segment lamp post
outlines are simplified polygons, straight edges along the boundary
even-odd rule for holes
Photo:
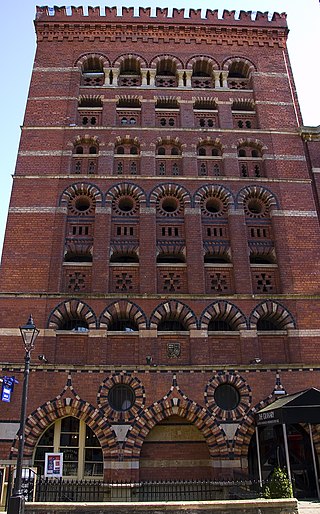
[[[16,474],[13,491],[9,501],[7,514],[23,514],[25,501],[22,489],[22,469],[24,449],[26,412],[30,364],[31,356],[31,352],[34,348],[34,344],[39,332],[34,323],[32,316],[30,314],[27,324],[19,327],[23,341],[25,352],[25,358],[23,388],[22,393],[20,419],[19,438],[18,455],[16,469]]]

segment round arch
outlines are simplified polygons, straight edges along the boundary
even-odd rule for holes
[[[231,303],[227,301],[215,301],[205,308],[200,317],[200,329],[208,329],[209,324],[212,319],[220,319],[227,322],[235,330],[245,330],[247,327],[247,321],[246,317],[238,307]]]
[[[128,434],[124,444],[124,452],[128,449],[132,453],[132,457],[139,458],[144,440],[155,425],[171,416],[176,415],[187,420],[198,428],[206,440],[211,458],[222,458],[226,459],[229,453],[227,441],[216,420],[211,417],[210,412],[196,403],[184,397],[179,396],[178,398],[163,397],[160,401],[154,403],[142,413],[132,426],[132,430]]]
[[[89,329],[95,329],[97,326],[97,319],[95,314],[91,307],[86,303],[78,299],[75,298],[62,302],[52,310],[49,316],[47,326],[52,329],[59,330],[63,323],[71,319],[76,319],[84,321],[87,323]]]
[[[119,448],[115,433],[107,420],[101,411],[88,402],[77,396],[72,398],[62,397],[57,397],[51,401],[47,401],[31,413],[26,420],[25,443],[24,454],[25,458],[31,458],[38,441],[42,433],[53,423],[62,417],[71,416],[75,417],[84,421],[93,431],[98,439],[102,449],[104,459],[117,456]],[[16,456],[18,449],[18,438],[17,436],[11,450],[11,458]]]
[[[251,313],[249,319],[249,323],[250,329],[257,329],[257,324],[260,319],[266,318],[274,322],[274,323],[278,328],[279,330],[296,329],[296,324],[294,318],[290,311],[284,306],[280,303],[273,300],[266,300],[257,305]]]
[[[99,327],[108,329],[108,326],[114,321],[120,318],[124,318],[130,320],[140,329],[145,329],[147,325],[147,319],[145,314],[141,308],[137,304],[124,300],[118,300],[109,305],[101,314],[99,320]]]
[[[151,314],[150,319],[150,329],[156,329],[160,321],[165,320],[171,317],[178,321],[183,325],[189,330],[193,329],[193,330],[197,329],[197,319],[195,314],[190,307],[183,303],[179,301],[175,300],[169,300],[158,305]]]

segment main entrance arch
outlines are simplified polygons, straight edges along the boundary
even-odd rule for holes
[[[208,446],[204,436],[197,427],[184,418],[178,415],[171,415],[154,426],[148,434],[143,443],[140,456],[140,480],[144,481],[151,480],[199,480],[210,479],[212,475],[211,459]]]

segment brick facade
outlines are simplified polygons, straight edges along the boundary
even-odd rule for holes
[[[140,8],[138,17],[128,8],[118,18],[115,8],[90,8],[86,17],[80,8],[40,8],[35,21],[38,43],[18,156],[1,266],[0,324],[2,374],[13,374],[22,382],[22,347],[18,329],[31,310],[40,332],[33,357],[29,396],[25,455],[31,464],[39,437],[53,422],[66,416],[78,417],[92,429],[102,448],[105,480],[172,479],[212,478],[250,472],[249,446],[254,434],[254,412],[274,399],[274,389],[292,393],[311,386],[320,387],[319,324],[319,280],[318,155],[319,133],[305,127],[300,135],[301,118],[286,49],[287,27],[285,15],[275,13],[271,19],[259,12],[255,20],[242,10],[239,19],[226,10],[221,20],[215,11],[207,11],[206,18],[193,9],[186,20],[183,10],[174,10],[172,19],[165,9],[157,9],[156,17],[150,17],[150,10]],[[18,422],[20,384],[10,404],[1,404],[1,423]],[[110,392],[118,385],[133,392],[129,409],[112,408]],[[228,384],[238,399],[233,407],[222,409],[215,391]],[[7,459],[17,451],[13,440],[8,437],[0,442],[0,458]],[[36,354],[44,354],[49,362],[37,364]]]

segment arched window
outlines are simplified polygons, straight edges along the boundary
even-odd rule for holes
[[[66,319],[63,324],[60,328],[60,330],[72,331],[77,332],[88,332],[89,328],[88,327],[88,323],[80,319]]]
[[[38,474],[44,475],[45,453],[63,453],[63,476],[70,478],[79,479],[91,477],[103,477],[103,456],[101,447],[98,439],[90,427],[81,420],[72,416],[68,416],[58,420],[44,431],[37,444],[34,456],[34,466],[37,467]]]
[[[275,321],[271,318],[260,318],[257,322],[257,331],[276,331],[281,330],[278,325],[276,321]]]
[[[208,325],[208,331],[232,331],[233,329],[229,323],[225,320],[217,319],[213,319],[215,320],[211,320]]]
[[[176,65],[174,61],[170,58],[164,58],[160,60],[157,66],[155,85],[158,87],[177,87],[176,69]]]
[[[108,329],[110,331],[131,332],[139,331],[138,330],[138,326],[131,320],[127,318],[118,318],[114,320],[109,324]]]
[[[139,259],[137,254],[135,252],[127,253],[120,253],[114,252],[116,253],[113,253],[110,259],[110,262],[113,263],[125,264],[126,263],[139,263]]]
[[[204,59],[199,59],[194,63],[193,68],[191,83],[193,88],[212,88],[213,86],[212,73],[213,75],[212,68],[212,64],[208,60]]]
[[[249,142],[241,145],[238,149],[239,166],[240,172],[240,176],[245,177],[258,177],[263,176],[263,165],[262,150],[260,147],[256,147],[254,143]]]
[[[178,320],[172,319],[167,319],[159,322],[158,327],[158,331],[185,331],[186,329],[182,323]]]
[[[126,87],[133,87],[141,85],[141,77],[140,64],[138,60],[133,56],[128,56],[121,61],[120,68],[120,72],[118,82],[119,86]]]
[[[230,89],[251,89],[251,66],[249,62],[244,60],[235,60],[230,63],[228,71],[229,71],[228,76],[227,82]]]
[[[82,85],[95,87],[103,85],[105,76],[104,73],[102,60],[98,56],[92,55],[94,56],[88,56],[84,62],[82,68]]]

